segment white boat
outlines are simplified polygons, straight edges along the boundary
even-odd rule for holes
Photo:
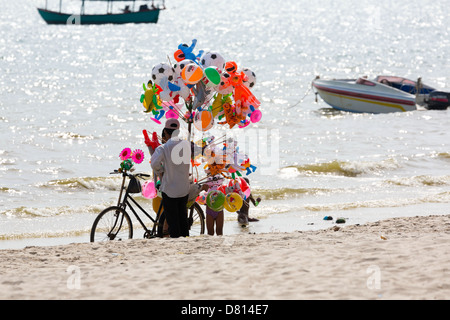
[[[384,84],[382,79],[379,77],[374,80],[369,80],[365,78],[353,79],[327,80],[316,78],[312,83],[313,86],[324,101],[335,109],[352,112],[363,113],[379,113],[402,112],[417,110],[416,103],[416,95],[401,90],[394,87],[388,83]]]

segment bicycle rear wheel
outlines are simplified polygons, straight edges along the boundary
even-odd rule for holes
[[[127,239],[131,239],[133,235],[133,231],[131,219],[124,209],[116,206],[105,208],[99,215],[98,215],[94,222],[91,230],[90,239],[91,242],[111,241],[119,241]]]
[[[188,213],[189,235],[192,236],[197,236],[205,233],[205,217],[202,208],[197,203],[193,203],[195,204],[188,209]]]

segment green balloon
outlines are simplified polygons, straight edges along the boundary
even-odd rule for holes
[[[209,208],[215,211],[221,211],[223,208],[225,201],[226,197],[221,191],[217,190],[213,190],[208,193],[206,200],[206,203]]]
[[[212,67],[207,67],[204,71],[205,74],[209,81],[216,85],[218,85],[220,82],[220,75],[216,68]]]

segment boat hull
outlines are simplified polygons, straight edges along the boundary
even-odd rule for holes
[[[415,96],[387,86],[369,81],[370,86],[357,84],[355,80],[325,80],[317,79],[312,82],[314,87],[325,102],[334,108],[340,110],[359,113],[380,113],[403,112],[416,110]]]
[[[38,8],[38,12],[47,24],[79,24],[83,25],[92,24],[115,24],[138,23],[157,23],[159,16],[160,9],[156,9],[148,11],[133,12],[129,13],[109,14],[87,14],[85,15],[67,14]]]

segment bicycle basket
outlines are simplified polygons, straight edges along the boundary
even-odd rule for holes
[[[140,181],[135,177],[130,177],[130,181],[127,188],[127,192],[130,193],[140,193],[142,189],[141,186]]]

